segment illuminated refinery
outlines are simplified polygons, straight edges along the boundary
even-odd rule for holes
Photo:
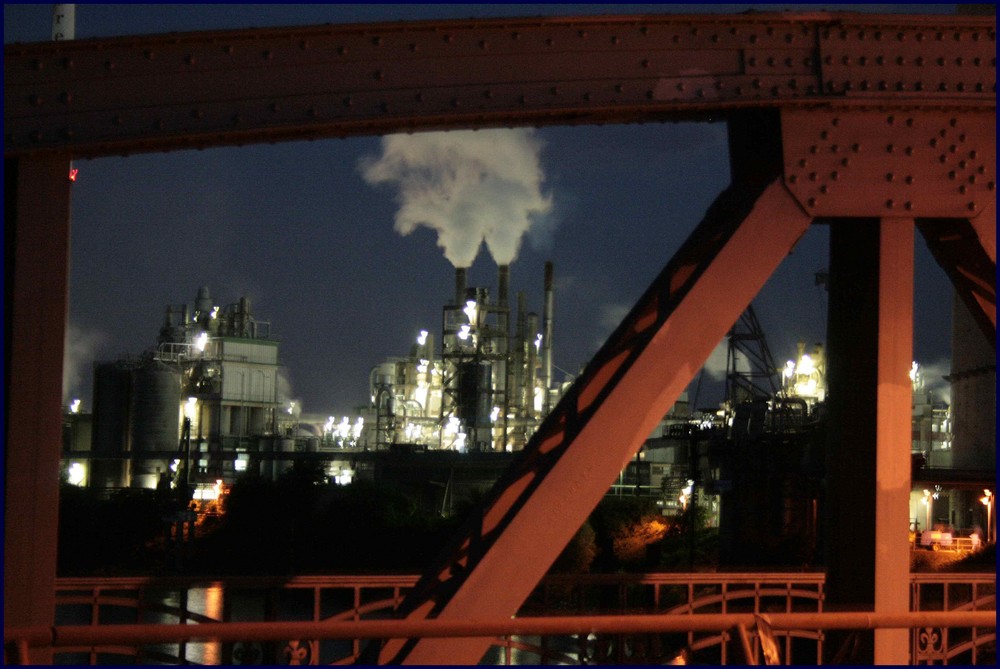
[[[69,482],[98,488],[188,486],[195,500],[211,499],[245,471],[276,478],[298,461],[321,462],[331,481],[344,485],[357,478],[387,481],[419,493],[447,515],[458,498],[488,489],[518,451],[522,449],[573,381],[569,373],[556,380],[553,361],[554,305],[553,266],[545,264],[542,314],[528,310],[525,292],[519,290],[511,301],[509,265],[498,266],[496,296],[487,288],[467,285],[467,269],[455,269],[454,297],[442,306],[440,330],[419,329],[406,356],[388,358],[371,369],[366,403],[349,416],[304,413],[300,403],[283,396],[278,339],[271,336],[270,322],[256,318],[247,297],[221,307],[203,286],[192,305],[168,305],[156,346],[141,356],[94,364],[93,414],[81,413],[78,398],[67,407],[64,471]],[[706,524],[720,528],[720,552],[735,559],[756,544],[764,554],[793,546],[802,560],[816,559],[825,447],[826,354],[822,345],[799,343],[796,356],[781,365],[774,362],[751,306],[727,335],[726,398],[715,408],[692,407],[685,392],[611,486],[609,494],[654,497],[665,515],[680,513],[693,503],[703,511]],[[969,490],[980,487],[976,457],[955,452],[951,408],[940,392],[931,390],[922,367],[913,362],[913,480],[910,504],[911,529],[935,529],[941,542],[948,541],[948,528],[971,528],[977,521]],[[952,375],[967,386],[976,383],[977,374]],[[980,405],[965,399],[966,412]],[[933,534],[925,531],[920,539],[933,542]],[[773,536],[774,546],[758,537]]]

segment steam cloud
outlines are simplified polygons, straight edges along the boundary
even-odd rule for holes
[[[951,373],[951,360],[946,358],[937,360],[927,364],[919,363],[926,390],[929,391],[933,398],[949,405],[951,404],[951,387],[950,382],[945,379],[945,376]]]
[[[71,322],[67,326],[64,342],[63,378],[62,387],[63,404],[68,405],[71,400],[80,396],[85,384],[84,372],[89,369],[95,359],[98,350],[109,338],[102,332],[86,332]]]
[[[392,183],[398,186],[397,200],[400,206],[395,218],[395,229],[405,237],[421,225],[438,231],[438,244],[455,267],[471,266],[483,241],[498,264],[508,264],[516,258],[523,237],[533,225],[546,224],[545,216],[552,210],[551,197],[541,192],[544,177],[539,158],[541,143],[530,129],[492,130],[435,132],[383,137],[381,158],[365,157],[358,167],[368,184]]]

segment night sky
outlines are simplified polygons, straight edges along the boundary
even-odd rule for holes
[[[248,296],[257,319],[271,321],[271,333],[280,337],[288,398],[301,401],[303,412],[342,415],[367,402],[369,370],[390,356],[406,356],[421,328],[439,335],[442,305],[454,296],[454,269],[432,230],[421,225],[405,236],[396,231],[399,182],[368,183],[364,170],[383,156],[383,138],[369,137],[77,161],[80,176],[73,187],[69,329],[65,396],[81,398],[89,411],[92,362],[137,354],[154,345],[167,305],[192,304],[200,285],[209,287],[215,304],[226,305]],[[539,178],[521,194],[537,205],[511,268],[511,295],[525,290],[530,311],[542,312],[543,263],[553,260],[556,279],[554,353],[557,380],[578,372],[681,244],[729,180],[725,125],[688,123],[518,130],[516,140],[531,148]],[[81,5],[76,8],[77,39],[181,31],[417,19],[504,16],[684,13],[840,9],[875,12],[953,13],[954,5],[382,5]],[[753,303],[777,364],[794,355],[797,341],[824,342],[826,296],[813,277],[827,266],[827,230],[814,225]],[[918,234],[915,359],[927,368],[930,383],[949,369],[951,290]],[[51,5],[4,5],[4,43],[47,40],[51,32]],[[469,285],[496,289],[496,263],[484,244],[469,272]],[[697,405],[709,406],[722,399],[721,386],[706,375]]]

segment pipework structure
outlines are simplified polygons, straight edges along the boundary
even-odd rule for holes
[[[550,261],[545,266],[543,329],[535,312],[527,312],[525,292],[519,290],[512,329],[509,265],[498,265],[497,297],[493,299],[488,288],[467,286],[467,268],[456,268],[454,298],[442,306],[441,351],[435,351],[435,337],[429,331],[421,331],[408,357],[389,360],[375,367],[371,372],[370,392],[373,416],[366,417],[361,443],[379,450],[398,448],[444,450],[467,452],[510,452],[522,450],[561,392],[561,386],[551,382],[552,339],[554,315],[553,268]]]
[[[830,225],[828,348],[829,430],[827,532],[855,539],[828,551],[827,603],[884,614],[904,612],[909,602],[907,508],[910,480],[913,245],[919,230],[995,354],[995,107],[995,16],[914,16],[816,12],[436,21],[211,32],[5,46],[5,217],[14,237],[7,268],[8,400],[6,479],[5,624],[51,626],[54,616],[56,489],[61,422],[61,360],[66,321],[71,159],[274,141],[476,127],[680,121],[725,121],[728,129],[732,182],[550,414],[485,504],[406,599],[408,617],[453,620],[512,616],[620,472],[802,234],[814,223]],[[490,641],[470,638],[387,642],[380,660],[424,664],[478,662]],[[905,664],[910,648],[905,630],[875,630],[871,656],[876,663]]]

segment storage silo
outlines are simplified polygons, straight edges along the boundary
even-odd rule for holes
[[[151,360],[133,372],[131,438],[132,451],[137,457],[133,467],[132,486],[151,488],[156,486],[158,475],[157,469],[164,472],[179,450],[181,397],[181,376],[179,371],[161,362]],[[153,453],[164,453],[164,458],[149,458]]]
[[[132,374],[129,365],[123,361],[98,363],[94,364],[92,448],[93,455],[89,479],[91,487],[104,488],[128,487],[129,483],[130,420]]]

